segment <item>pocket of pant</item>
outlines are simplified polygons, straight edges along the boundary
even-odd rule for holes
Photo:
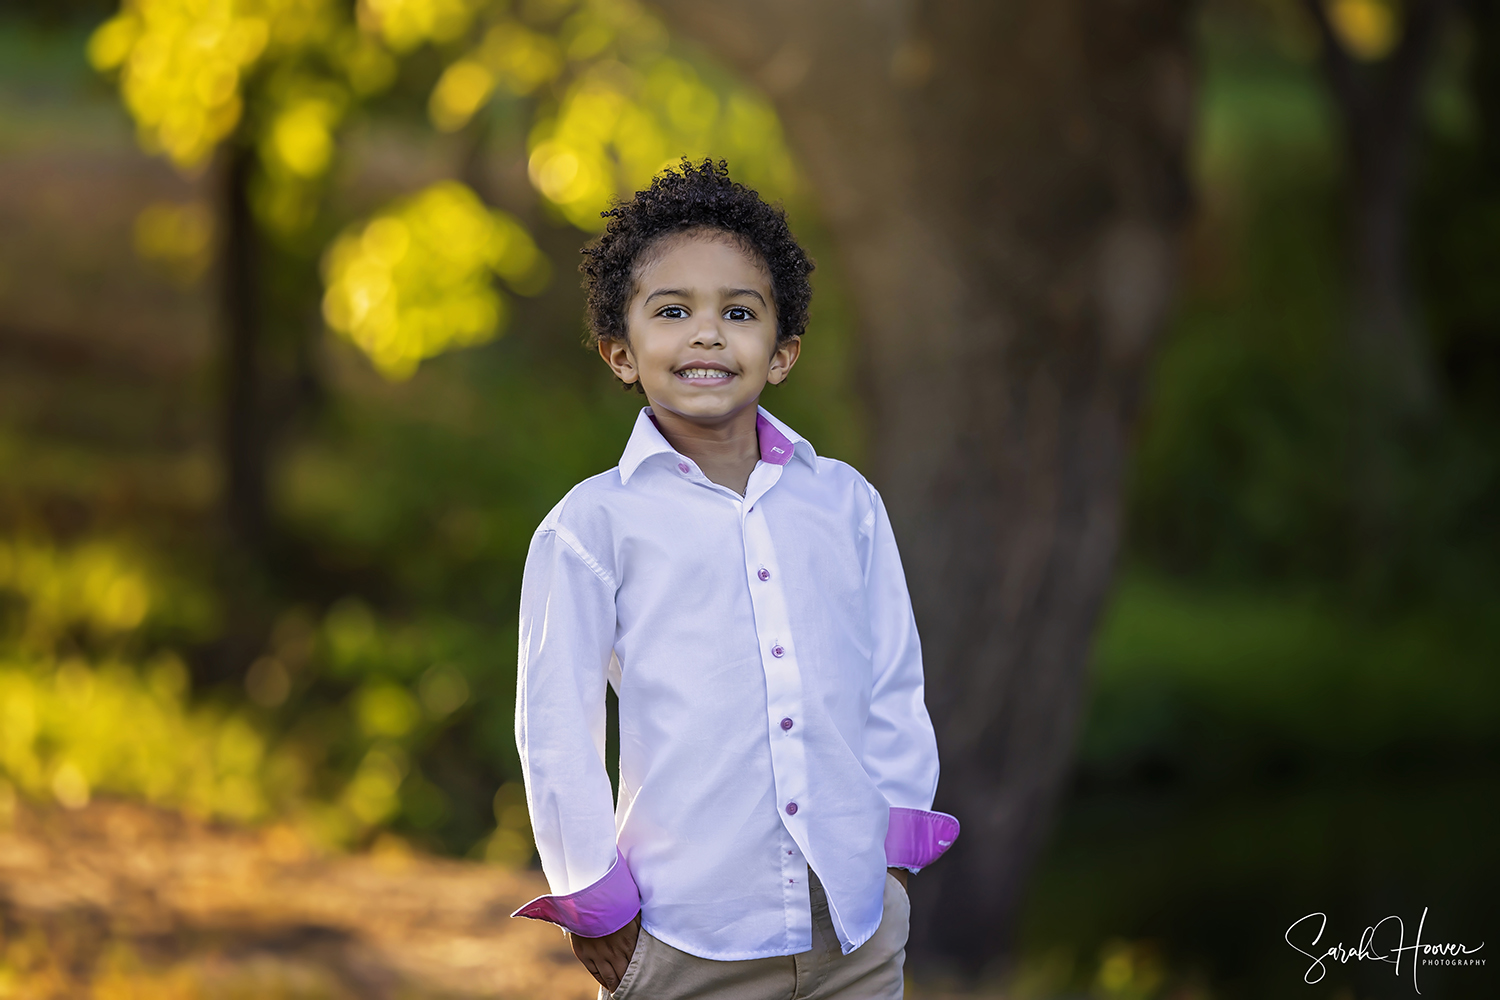
[[[894,875],[887,871],[886,873],[887,879],[894,883],[909,910],[910,903],[909,892]]]
[[[636,944],[631,957],[616,989],[610,996],[612,1000],[625,1000],[637,981],[640,968],[650,935],[643,928],[639,931]]]
[[[899,910],[905,926],[905,936],[909,937],[910,929],[911,905],[908,891],[901,885],[900,880],[887,871],[887,877],[894,885],[894,891],[898,894],[899,904]]]

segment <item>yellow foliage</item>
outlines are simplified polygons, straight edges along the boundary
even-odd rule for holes
[[[499,334],[505,318],[505,301],[493,284],[497,274],[519,291],[534,291],[546,274],[547,263],[524,228],[508,214],[486,208],[469,187],[444,181],[393,205],[366,223],[350,227],[331,245],[323,260],[326,290],[322,309],[330,327],[356,344],[388,379],[408,378],[422,360],[454,348],[481,343]]]
[[[293,175],[303,178],[317,177],[327,169],[332,158],[334,144],[332,131],[343,111],[337,102],[321,98],[306,98],[291,103],[279,111],[273,121],[266,139],[267,161],[282,166]]]
[[[353,92],[363,97],[382,91],[393,82],[397,69],[396,61],[386,49],[375,40],[362,32],[343,35],[330,54],[343,70]]]
[[[272,72],[261,91],[266,109],[258,141],[259,158],[263,168],[252,189],[252,203],[259,218],[274,234],[291,235],[304,229],[314,220],[322,193],[318,182],[330,169],[336,148],[335,131],[343,122],[352,103],[350,87],[341,82],[308,74],[291,65],[282,65]]]
[[[687,63],[671,56],[655,56],[638,67],[607,59],[596,63],[567,89],[556,116],[539,122],[530,136],[529,176],[537,190],[557,207],[568,221],[585,230],[602,229],[600,214],[617,198],[624,198],[647,185],[653,176],[685,156],[729,159],[737,176],[770,197],[785,197],[795,190],[795,177],[776,114],[761,97],[743,88],[719,94]]]
[[[386,681],[377,681],[364,685],[356,695],[355,708],[356,719],[362,732],[368,736],[398,738],[407,734],[419,720],[420,714],[417,704],[405,687]]]
[[[392,746],[376,746],[367,753],[350,784],[345,789],[343,803],[360,821],[369,826],[377,825],[392,817],[399,809],[398,791],[406,769],[406,762],[403,755]]]
[[[430,98],[429,113],[435,126],[444,131],[454,131],[466,124],[500,86],[515,96],[526,95],[556,78],[562,70],[564,61],[562,52],[556,40],[508,20],[492,26],[472,53],[450,65],[439,80]]]
[[[7,612],[0,635],[0,829],[11,823],[17,792],[77,810],[101,794],[122,795],[196,814],[244,823],[278,818],[298,828],[307,841],[327,848],[347,847],[363,830],[389,822],[413,801],[442,810],[442,793],[409,767],[400,740],[411,738],[428,719],[441,720],[469,700],[468,682],[455,667],[437,662],[411,630],[383,629],[368,607],[350,598],[331,607],[320,628],[298,616],[285,616],[272,633],[270,648],[247,671],[246,688],[253,706],[191,703],[188,667],[171,650],[159,650],[141,666],[122,655],[159,634],[161,624],[202,626],[205,613],[182,582],[149,568],[125,548],[100,540],[60,549],[40,542],[0,540],[0,607]],[[305,734],[273,745],[253,705],[271,708],[284,703],[321,643],[336,672],[368,672],[345,706],[361,762],[352,776],[330,769],[324,737]],[[418,677],[421,682],[405,687],[373,664]],[[71,651],[98,645],[117,651],[86,659]]]
[[[96,29],[88,45],[89,60],[99,71],[118,71],[122,96],[146,149],[163,152],[179,167],[189,169],[202,165],[217,144],[237,127],[243,110],[242,77],[268,50],[295,48],[331,39],[337,25],[337,9],[332,0],[125,0],[120,13]]]
[[[212,260],[213,218],[208,206],[201,202],[194,201],[185,203],[159,202],[149,205],[138,214],[134,228],[134,247],[139,256],[162,266],[176,279],[186,284],[199,278]]]
[[[0,591],[10,591],[20,597],[25,609],[20,639],[27,648],[48,648],[58,635],[79,625],[100,636],[127,632],[141,625],[152,605],[152,588],[144,570],[117,547],[105,542],[88,543],[70,550],[59,550],[42,544],[0,541]]]
[[[515,22],[506,22],[490,27],[479,49],[480,58],[491,68],[512,93],[519,95],[529,94],[538,87],[555,79],[563,68],[563,55],[557,42],[553,38],[531,31]]]
[[[1377,61],[1390,53],[1398,40],[1398,26],[1396,12],[1389,0],[1333,0],[1328,10],[1333,27],[1343,45],[1358,58],[1367,61]]]
[[[19,663],[0,659],[0,771],[26,794],[55,800],[71,809],[86,805],[96,790],[125,794],[211,816],[247,821],[265,816],[271,807],[263,776],[265,740],[243,717],[210,709],[190,710],[185,703],[185,669],[176,658],[163,654],[143,675],[117,662],[93,668],[78,660]]]
[[[127,637],[149,620],[202,637],[214,628],[217,610],[210,595],[144,561],[132,547],[99,538],[62,549],[39,541],[0,539],[0,598],[20,606],[14,632],[2,638],[29,655],[50,655],[64,636],[85,636],[112,644]]]
[[[526,866],[535,854],[535,844],[524,787],[520,782],[507,782],[499,788],[493,797],[493,809],[497,828],[485,842],[484,857],[490,863],[510,868],[520,868]]]
[[[92,666],[79,659],[20,660],[0,657],[0,828],[9,823],[16,791],[72,809],[85,807],[97,793],[122,795],[201,816],[248,823],[289,815],[309,841],[328,847],[346,846],[360,830],[387,822],[401,810],[400,792],[408,767],[402,748],[381,738],[368,751],[353,776],[330,803],[309,798],[308,771],[293,745],[272,747],[263,731],[246,714],[213,706],[191,707],[185,666],[174,655],[162,653],[141,670],[113,660]],[[402,688],[387,684],[360,693],[355,708],[366,730],[405,734],[420,715],[414,699]]]
[[[1143,942],[1133,943],[1115,940],[1106,944],[1100,957],[1100,964],[1095,983],[1095,994],[1110,1000],[1146,1000],[1157,995],[1165,980],[1165,970],[1154,948]]]
[[[361,24],[377,32],[396,52],[407,52],[426,42],[447,42],[459,37],[469,26],[482,0],[360,0],[358,12]]]
[[[440,131],[455,131],[464,126],[494,91],[496,81],[494,75],[487,68],[472,60],[464,59],[449,66],[442,75],[430,98],[429,113],[434,124]]]
[[[729,158],[737,175],[772,197],[785,197],[794,191],[795,178],[776,115],[764,99],[743,87],[712,87],[685,61],[665,54],[666,32],[661,23],[633,0],[583,0],[550,37],[509,19],[491,25],[478,45],[447,68],[430,96],[429,113],[435,127],[446,132],[462,128],[495,94],[526,95],[562,79],[567,61],[578,64],[559,95],[557,111],[534,124],[528,146],[528,173],[534,187],[571,223],[589,231],[602,228],[600,214],[616,198],[627,197],[683,156]]]
[[[450,665],[436,664],[426,670],[420,680],[419,691],[422,703],[432,718],[441,718],[452,713],[466,703],[469,697],[468,683],[460,672]]]

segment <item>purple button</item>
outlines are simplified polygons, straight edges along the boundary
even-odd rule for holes
[[[777,644],[771,650],[773,656],[777,658],[783,657],[785,651],[781,645]]]
[[[780,722],[780,727],[784,730],[790,730],[794,724],[792,718],[783,718]]]
[[[785,808],[786,813],[789,815],[795,815],[799,809],[795,802],[789,802]]]
[[[757,574],[758,578],[763,582],[769,580],[771,574],[765,567],[761,567]]]
[[[677,464],[679,471],[684,474],[688,474],[691,470],[689,465],[685,463],[681,462]]]

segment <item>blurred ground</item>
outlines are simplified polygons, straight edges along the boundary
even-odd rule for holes
[[[12,826],[0,833],[0,996],[20,998],[298,998],[302,1000],[495,997],[595,998],[597,990],[554,927],[508,916],[522,902],[547,890],[540,874],[415,855],[392,838],[363,856],[317,857],[285,826],[254,833],[215,826],[134,803],[102,801],[76,811],[16,804]]]

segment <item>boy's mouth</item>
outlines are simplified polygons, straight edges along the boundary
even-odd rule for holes
[[[734,373],[725,368],[716,365],[700,364],[694,363],[677,370],[674,374],[680,379],[687,381],[703,381],[719,383],[734,377]]]

